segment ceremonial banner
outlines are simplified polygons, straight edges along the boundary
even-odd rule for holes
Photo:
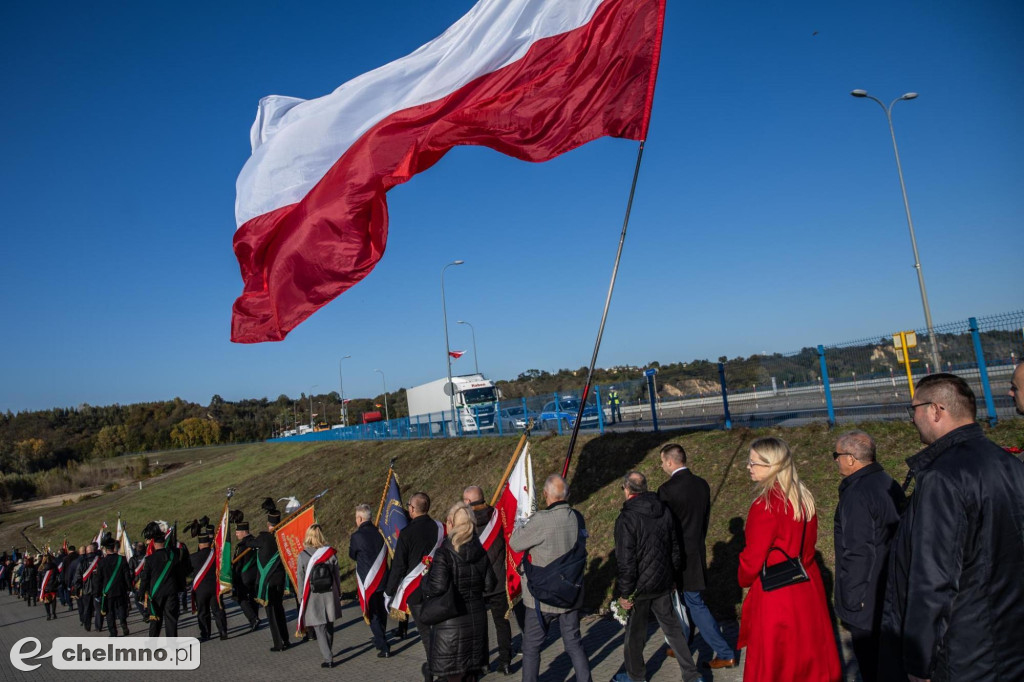
[[[119,516],[116,528],[116,535],[115,539],[119,544],[118,553],[124,557],[125,561],[130,561],[134,555],[134,548],[127,534],[127,532]]]
[[[104,521],[94,541],[99,549],[101,543],[104,532],[108,527]]]
[[[519,159],[541,163],[604,135],[638,140],[646,138],[660,53],[665,0],[480,0],[468,13],[437,38],[407,56],[351,80],[324,97],[309,100],[273,95],[261,99],[250,135],[252,154],[236,180],[234,249],[245,288],[233,307],[231,340],[244,343],[279,340],[318,309],[363,279],[382,258],[388,235],[386,192],[432,166],[457,144],[485,146]]]
[[[521,578],[517,569],[522,560],[522,553],[513,551],[508,543],[510,537],[516,525],[521,523],[536,510],[532,462],[528,441],[521,451],[495,506],[501,517],[501,526],[506,542],[506,590],[510,605],[522,594]]]
[[[214,539],[213,551],[216,556],[216,573],[218,581],[218,589],[217,598],[219,603],[223,594],[231,590],[232,585],[230,528],[228,501],[226,499],[221,518]]]
[[[297,573],[298,556],[304,550],[304,539],[307,529],[316,522],[314,506],[312,505],[275,528],[275,537],[280,554],[281,560],[295,589],[298,590]]]
[[[389,468],[380,504],[375,521],[375,524],[383,536],[387,547],[389,556],[393,557],[399,533],[408,523],[409,519],[405,508],[402,502],[397,476],[392,468]]]

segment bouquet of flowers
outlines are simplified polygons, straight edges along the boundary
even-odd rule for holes
[[[631,611],[624,608],[619,602],[618,598],[613,598],[610,603],[609,610],[613,618],[623,626],[627,624]],[[627,600],[632,602],[632,596]]]

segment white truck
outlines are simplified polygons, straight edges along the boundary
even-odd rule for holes
[[[457,428],[452,424],[451,399],[445,388],[448,382],[447,377],[418,386],[407,389],[406,393],[411,424],[431,424],[431,433],[441,433],[442,423],[447,423],[447,428],[454,433],[496,431],[496,417],[500,393],[493,383],[480,374],[451,377],[455,390],[454,401],[460,424]]]

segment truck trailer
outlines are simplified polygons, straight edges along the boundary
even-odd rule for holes
[[[448,383],[447,377],[407,389],[406,393],[411,424],[431,424],[432,433],[441,433],[444,428],[450,433],[489,432],[496,430],[496,418],[500,396],[498,389],[481,374],[452,376],[455,408],[459,419],[458,425],[452,424],[451,399],[445,388]]]

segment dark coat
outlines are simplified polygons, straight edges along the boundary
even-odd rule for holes
[[[437,542],[439,529],[436,523],[429,515],[425,514],[409,521],[408,525],[402,529],[398,537],[387,586],[385,590],[388,595],[393,595],[402,581],[415,566],[427,555],[431,552]],[[422,580],[420,585],[408,595],[406,602],[410,604],[418,604],[422,602]]]
[[[274,534],[268,531],[264,531],[255,536],[247,536],[241,541],[240,546],[253,549],[258,559],[258,564],[265,567],[271,566],[266,576],[264,588],[271,587],[284,589],[286,578],[286,572],[282,561],[280,557],[270,565],[275,555],[280,554]],[[259,582],[257,576],[257,588]]]
[[[216,563],[216,558],[215,556],[202,582],[197,586],[193,586],[193,591],[197,596],[212,593],[216,593],[218,586]],[[189,558],[190,564],[189,575],[191,585],[194,581],[206,560],[208,556],[213,550],[212,548],[202,548],[191,554]]]
[[[21,577],[21,585],[26,595],[38,596],[39,585],[38,585],[40,573],[38,567],[34,565],[23,565]]]
[[[672,515],[677,537],[681,544],[681,569],[676,576],[676,586],[685,591],[703,591],[707,585],[706,566],[706,542],[710,513],[710,488],[707,482],[687,468],[677,472],[658,489],[658,497],[668,508]]]
[[[506,587],[505,583],[506,569],[506,543],[500,524],[494,540],[491,545],[486,551],[496,577],[498,581],[493,592],[485,594],[485,597],[498,603],[506,603]],[[491,519],[492,515],[500,513],[493,507],[486,504],[473,507],[475,533],[476,532],[478,538]]]
[[[98,594],[100,589],[97,586],[97,575],[98,561],[96,566],[89,575],[87,579],[85,575],[92,565],[94,560],[98,560],[101,556],[97,553],[87,552],[81,559],[78,566],[74,580],[75,587],[80,589],[83,596],[88,596]]]
[[[74,587],[74,580],[81,558],[77,553],[68,556],[61,574],[61,579],[66,588],[71,589]]]
[[[384,539],[377,527],[369,520],[360,525],[350,538],[349,553],[349,558],[356,561],[356,570],[360,580],[365,579],[384,545]],[[374,593],[382,592],[388,580],[387,558],[382,568],[383,575]]]
[[[614,531],[616,564],[618,568],[617,596],[642,599],[659,596],[672,589],[680,561],[679,543],[676,538],[671,514],[654,493],[648,492],[627,499],[616,522]]]
[[[451,587],[458,591],[463,614],[433,626],[430,668],[433,675],[441,677],[459,675],[474,671],[485,672],[488,662],[487,613],[483,595],[494,591],[497,581],[489,558],[475,535],[456,552],[447,537],[435,555],[427,576],[425,590],[428,595],[440,595]]]
[[[140,594],[149,594],[151,600],[155,600],[181,592],[184,588],[184,581],[187,569],[184,563],[181,550],[164,547],[153,551],[146,559],[139,581],[139,588]],[[158,588],[154,591],[157,582],[161,574],[165,575]]]
[[[107,598],[126,597],[133,588],[127,561],[122,557],[116,554],[109,554],[103,556],[96,570],[97,574],[97,595],[101,597],[109,582],[110,588],[106,594]],[[119,557],[121,561],[118,567]]]
[[[835,611],[838,618],[849,625],[865,630],[877,630],[881,615],[881,607],[884,600],[885,578],[890,545],[898,524],[905,499],[900,487],[876,461],[845,477],[839,487],[839,500],[834,517],[834,541],[836,564],[834,593]]]
[[[258,575],[255,545],[251,548],[246,545],[246,540],[254,536],[248,535],[237,541],[233,554],[232,573],[233,589],[237,591],[243,591],[247,594],[254,594],[258,584]],[[245,556],[236,562],[233,560],[242,554],[247,549],[251,549]]]
[[[1024,464],[984,437],[981,427],[970,423],[945,435],[906,461],[916,484],[892,545],[882,625],[883,661],[903,662],[904,672],[933,680],[1024,680],[1024,649],[1019,640],[1024,628],[1024,539],[1021,525],[1024,514]]]

